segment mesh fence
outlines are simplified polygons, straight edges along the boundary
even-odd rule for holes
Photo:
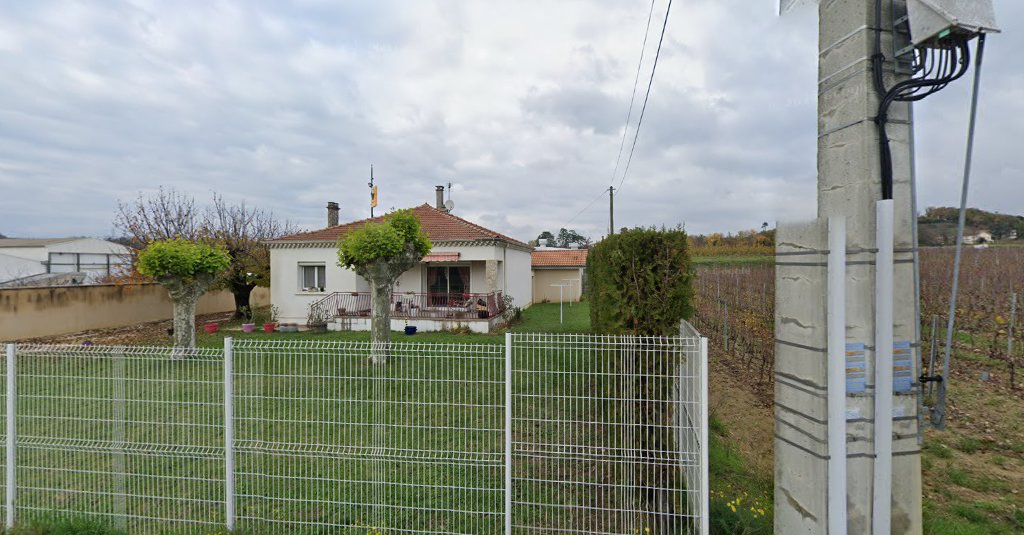
[[[236,434],[239,526],[260,531],[297,533],[320,532],[325,528],[372,528],[384,533],[500,533],[503,525],[504,461],[504,347],[497,345],[451,344],[390,344],[385,365],[369,362],[375,348],[368,343],[256,343],[239,343],[235,349]]]
[[[54,346],[19,345],[16,358],[17,510],[19,520],[56,511],[99,516],[132,533],[185,530],[195,526],[223,526],[223,410],[222,353],[218,350],[195,350],[186,357],[173,356],[171,348]]]
[[[165,347],[18,346],[15,360],[16,516],[21,521],[37,515],[94,515],[131,533],[208,533],[232,524],[246,533],[472,534],[533,533],[697,534],[706,476],[700,432],[706,425],[699,339],[515,334],[501,344],[393,343],[386,347],[354,342],[238,340],[225,349],[204,349],[181,355]]]
[[[514,533],[682,534],[698,532],[701,488],[696,470],[700,467],[699,420],[695,420],[702,398],[693,381],[700,369],[700,342],[695,338],[622,337],[613,336],[522,334],[513,337],[512,520]]]

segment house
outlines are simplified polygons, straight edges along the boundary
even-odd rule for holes
[[[477,332],[488,332],[502,322],[503,297],[512,297],[514,305],[524,308],[531,304],[530,246],[524,243],[451,214],[443,204],[443,193],[439,193],[437,206],[424,204],[411,209],[433,245],[431,252],[418,265],[401,276],[393,289],[392,306],[392,330],[402,330],[404,325],[416,326],[419,331],[434,331],[465,327]],[[340,238],[371,221],[382,222],[383,216],[338,225],[338,204],[328,203],[328,226],[320,230],[295,234],[269,241],[271,272],[271,301],[278,309],[280,322],[306,323],[311,308],[325,314],[330,321],[329,328],[341,330],[369,330],[370,290],[368,282],[351,270],[338,266],[337,245]]]
[[[969,245],[992,243],[994,241],[991,233],[985,230],[981,230],[973,233],[965,232],[963,239],[963,243]]]
[[[104,277],[118,274],[129,262],[129,248],[112,242],[91,238],[26,239],[6,238],[0,240],[0,285],[12,286],[77,284],[95,282]]]
[[[585,281],[585,272],[588,250],[572,249],[560,249],[540,247],[531,254],[531,264],[533,276],[533,294],[532,301],[536,303],[544,301],[559,302],[560,299],[567,302],[579,302],[583,292]]]

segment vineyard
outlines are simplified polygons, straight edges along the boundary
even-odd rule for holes
[[[694,325],[710,338],[713,351],[721,355],[726,365],[751,376],[755,383],[763,387],[770,386],[774,361],[774,267],[770,265],[725,266],[698,268],[696,281],[697,307]],[[1024,305],[1024,247],[965,249],[962,263],[954,348],[959,351],[981,352],[993,359],[1003,361],[1010,367],[1010,386],[1016,386],[1020,379],[1015,369],[1024,359],[1024,336],[1021,318]],[[921,281],[922,353],[926,358],[930,354],[933,321],[939,325],[934,337],[938,342],[937,352],[942,351],[952,280],[953,249],[924,249],[921,254]],[[1018,309],[1014,319],[1011,302],[1014,292],[1018,293]],[[1014,356],[1008,354],[1007,336],[1012,331]],[[1012,319],[1017,324],[1010,329]]]
[[[1017,369],[1024,361],[1024,247],[1010,248],[968,249],[964,251],[950,376],[949,425],[946,430],[927,429],[921,458],[924,493],[925,534],[1009,534],[1024,533],[1024,417],[1024,374]],[[698,266],[695,284],[697,297],[694,323],[710,340],[712,413],[729,431],[731,447],[742,454],[755,473],[771,482],[774,381],[774,267],[769,264],[723,264]],[[924,249],[921,254],[921,325],[923,362],[926,366],[933,346],[936,350],[936,360],[941,363],[952,278],[953,253],[952,249]],[[1011,310],[1011,298],[1017,292],[1017,314]],[[1013,333],[1013,354],[1008,353],[1007,339]]]

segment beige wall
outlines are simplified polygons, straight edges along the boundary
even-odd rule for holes
[[[569,284],[562,279],[573,279],[571,300],[577,303],[580,299],[582,275],[582,269],[576,268],[554,268],[550,269],[534,268],[533,273],[533,303],[539,303],[545,300],[555,303],[559,302],[559,288],[551,285],[558,284]],[[570,289],[567,287],[562,290],[564,302],[570,301]]]
[[[62,334],[94,329],[119,327],[172,318],[172,305],[166,290],[157,284],[133,285],[98,285],[65,287],[0,289],[0,341],[5,341]],[[233,296],[227,290],[206,293],[198,303],[197,314],[206,314],[234,310]],[[255,288],[250,299],[254,306],[264,306],[270,303],[270,291],[266,288]]]

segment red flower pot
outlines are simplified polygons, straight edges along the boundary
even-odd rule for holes
[[[209,323],[204,325],[204,328],[207,334],[212,334],[216,332],[219,328],[219,323]]]
[[[264,323],[263,325],[263,329],[265,333],[273,333],[277,325],[276,323]]]

